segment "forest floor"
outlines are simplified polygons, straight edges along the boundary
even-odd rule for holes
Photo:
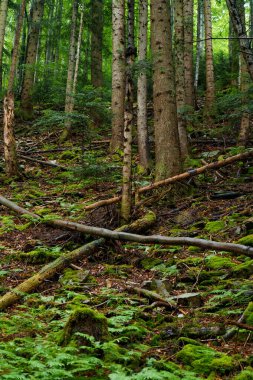
[[[168,379],[172,380],[217,379],[253,380],[253,324],[253,260],[246,256],[200,249],[195,247],[148,245],[108,241],[103,247],[47,281],[32,294],[25,295],[22,301],[0,313],[0,379],[104,379],[121,380]],[[58,134],[47,132],[30,137],[18,136],[18,153],[34,159],[56,163],[69,169],[64,170],[47,166],[25,159],[21,159],[23,178],[13,181],[0,172],[1,195],[23,207],[48,218],[56,215],[62,219],[113,229],[119,225],[118,205],[107,206],[87,212],[83,209],[86,205],[114,195],[121,190],[121,158],[119,154],[108,156],[108,141],[99,141],[80,145],[78,137],[59,147]],[[152,200],[148,206],[158,217],[153,229],[144,233],[171,236],[189,236],[225,242],[239,242],[253,246],[253,159],[195,177],[190,183],[180,184],[188,195],[181,195],[172,202],[166,197],[158,201]],[[0,205],[0,296],[40,270],[45,264],[93,239],[80,233],[61,230],[25,218]],[[69,344],[60,344],[66,323],[76,309],[86,306],[106,315],[110,336],[101,342],[80,333],[75,335]],[[201,167],[204,161],[212,162],[237,153],[236,148],[225,147],[215,140],[192,141],[196,159],[190,161],[190,166]],[[147,299],[144,295],[129,291],[135,287],[149,290],[170,301],[166,304]],[[139,187],[151,182],[149,177],[141,178],[135,173],[134,178]],[[244,327],[234,326],[244,312]]]

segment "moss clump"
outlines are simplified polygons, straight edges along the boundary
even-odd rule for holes
[[[248,235],[240,239],[239,239],[238,243],[241,244],[248,246],[253,247],[253,234],[249,234],[251,235]]]
[[[218,269],[231,268],[235,266],[235,264],[229,258],[215,255],[210,255],[206,257],[205,262],[205,266],[210,269],[216,270]]]
[[[86,307],[77,307],[73,312],[69,318],[64,328],[62,335],[60,339],[60,344],[64,345],[68,344],[72,340],[77,341],[78,345],[87,345],[87,339],[81,335],[73,336],[77,333],[89,335],[94,337],[98,341],[105,341],[109,339],[108,325],[107,318],[102,314],[90,308]]]
[[[84,282],[93,282],[93,278],[92,276],[90,280],[89,277],[91,276],[88,276],[89,272],[80,270],[76,270],[68,268],[64,270],[63,274],[60,278],[59,282],[63,285],[65,289],[78,289],[82,286]]]
[[[164,263],[163,262],[162,260],[157,258],[152,258],[148,257],[142,260],[141,261],[141,265],[144,269],[149,270],[160,264]]]
[[[226,355],[227,354],[220,353],[210,348],[202,346],[198,346],[190,344],[186,344],[183,348],[177,355],[177,359],[182,362],[182,363],[191,367],[199,374],[209,375],[210,373],[215,372],[221,374],[226,374],[230,372],[234,369],[235,364],[233,358]]]
[[[61,247],[53,247],[55,248],[44,247],[40,246],[42,247],[37,247],[36,249],[29,252],[23,252],[19,253],[18,257],[16,258],[21,259],[19,258],[24,259],[27,263],[36,264],[42,264],[47,263],[56,259],[61,255]]]
[[[234,268],[232,270],[231,274],[233,277],[240,278],[246,278],[252,275],[253,273],[253,260],[250,260],[238,265]]]
[[[247,307],[244,313],[245,321],[247,324],[252,325],[253,325],[253,302],[250,302]]]
[[[222,231],[226,227],[225,222],[220,220],[221,221],[215,221],[207,222],[204,229],[208,232],[210,233],[214,233]]]
[[[235,376],[234,380],[253,380],[253,368],[250,367],[248,368],[247,369],[242,371],[241,373],[236,376]]]

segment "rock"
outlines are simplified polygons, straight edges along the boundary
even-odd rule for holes
[[[203,301],[200,293],[186,293],[179,295],[171,298],[175,300],[176,300],[178,305],[180,306],[191,307],[199,307],[203,305]]]

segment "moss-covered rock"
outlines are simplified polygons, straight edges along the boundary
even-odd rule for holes
[[[218,269],[231,268],[235,266],[236,264],[232,262],[231,258],[225,257],[220,256],[213,254],[208,256],[205,259],[205,266],[210,269],[216,270]]]
[[[241,244],[248,246],[253,247],[253,234],[249,234],[251,235],[248,235],[240,239],[239,239],[238,243]]]
[[[88,271],[76,270],[69,268],[68,268],[64,270],[63,274],[60,278],[59,281],[64,288],[67,289],[78,289],[82,286],[84,282],[92,282],[89,278],[89,272]]]
[[[64,345],[68,344],[72,340],[77,341],[78,345],[87,345],[87,339],[80,335],[75,334],[77,333],[86,334],[94,337],[98,341],[105,341],[109,339],[109,336],[107,319],[104,315],[90,308],[86,307],[77,307],[73,312],[69,318],[65,326],[60,340],[60,344]]]
[[[247,278],[253,274],[253,260],[247,260],[247,261],[243,263],[238,265],[234,268],[232,270],[230,273],[231,276],[238,278]]]
[[[227,374],[232,371],[235,367],[235,363],[233,358],[223,353],[218,352],[210,348],[202,346],[198,346],[190,344],[186,344],[183,348],[177,355],[177,359],[184,364],[192,368],[199,374],[209,375],[210,373],[215,372],[221,374]]]

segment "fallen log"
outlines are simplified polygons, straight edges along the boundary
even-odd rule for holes
[[[43,283],[51,278],[55,275],[60,273],[63,269],[67,267],[81,259],[85,256],[94,252],[106,242],[105,238],[100,238],[81,247],[71,252],[64,254],[60,257],[42,268],[39,272],[23,282],[0,298],[0,310],[3,310],[12,305],[21,299],[29,293],[39,287]],[[126,231],[130,230],[139,231],[144,229],[144,228],[148,229],[155,221],[155,214],[153,214],[153,220],[150,216],[150,212],[141,218],[128,226],[124,226],[119,229]]]
[[[121,230],[112,231],[107,229],[89,226],[78,223],[61,220],[51,220],[49,221],[45,220],[45,224],[58,228],[76,231],[94,236],[98,236],[109,239],[117,240],[130,241],[145,244],[177,245],[184,246],[195,246],[204,249],[210,249],[220,251],[227,251],[236,254],[248,256],[253,258],[253,248],[251,247],[240,244],[228,243],[214,241],[202,239],[186,237],[168,237],[160,235],[152,235],[146,236],[124,232]],[[0,195],[0,203],[13,210],[22,214],[27,214],[43,222],[43,218],[20,207]],[[155,217],[153,212],[149,211],[146,215],[146,219],[149,219],[154,222]],[[137,226],[131,229],[135,231],[140,230]],[[146,223],[145,218],[143,223]],[[136,223],[135,221],[132,226]]]
[[[208,164],[196,169],[191,169],[186,172],[180,174],[154,183],[150,185],[143,187],[139,188],[137,191],[138,194],[142,194],[149,191],[156,189],[162,186],[166,186],[177,182],[185,180],[203,173],[209,170],[217,169],[231,164],[235,162],[240,160],[242,161],[247,159],[253,156],[253,150],[232,156],[221,161],[218,161]],[[119,202],[121,200],[121,196],[117,196],[109,199],[103,200],[87,206],[85,206],[85,210],[91,210],[95,208]]]
[[[17,155],[21,158],[21,159],[37,163],[44,166],[49,166],[57,168],[61,170],[66,171],[71,170],[68,168],[63,166],[50,161],[46,161],[40,160],[34,158],[28,157],[24,155],[20,154]]]

